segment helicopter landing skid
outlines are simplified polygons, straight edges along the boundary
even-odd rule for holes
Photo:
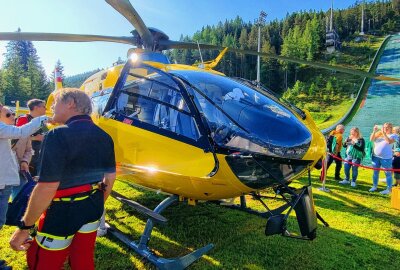
[[[197,260],[214,247],[214,244],[209,244],[191,253],[181,257],[167,259],[156,256],[150,249],[148,246],[149,239],[150,240],[153,227],[153,221],[157,221],[161,217],[160,213],[173,203],[177,201],[179,197],[176,195],[171,195],[171,196],[163,200],[153,211],[149,210],[151,212],[140,211],[149,216],[144,230],[138,242],[132,240],[126,235],[116,228],[112,227],[108,224],[106,225],[109,229],[109,231],[112,235],[132,249],[138,254],[153,264],[159,269],[163,270],[176,269],[184,269]],[[123,195],[114,192],[113,196],[121,197]],[[128,205],[133,207],[137,210],[136,206]]]
[[[255,192],[251,194],[255,200],[259,201],[267,210],[263,212],[252,209],[246,206],[246,199],[244,195],[240,196],[240,204],[227,205],[220,202],[222,201],[216,201],[216,203],[225,207],[242,211],[262,217],[267,219],[266,231],[265,232],[267,236],[277,234],[288,237],[305,240],[313,240],[316,235],[316,219],[320,220],[324,225],[325,227],[329,227],[329,225],[314,208],[312,197],[311,188],[310,186],[305,186],[300,189],[289,188],[288,186],[282,185],[275,190],[283,198],[275,197],[265,196]],[[286,223],[290,213],[293,209],[296,213],[297,219],[301,230],[302,236],[292,234],[287,230]],[[270,209],[262,199],[282,199],[287,203],[275,209]],[[284,194],[289,194],[291,199],[284,196]],[[288,209],[290,210],[285,214],[281,214]]]

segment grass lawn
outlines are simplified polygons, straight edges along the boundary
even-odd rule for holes
[[[354,101],[354,99],[348,99],[337,105],[330,106],[326,111],[322,113],[316,112],[310,112],[313,118],[319,129],[324,129],[329,127],[335,124],[340,119],[345,115],[352,105]]]
[[[264,232],[266,221],[262,218],[238,211],[211,204],[200,203],[196,208],[182,203],[167,209],[163,215],[169,219],[168,225],[156,226],[149,246],[158,254],[167,257],[178,257],[212,242],[215,246],[207,255],[189,268],[194,269],[398,269],[400,259],[400,211],[391,208],[389,198],[378,193],[369,194],[371,171],[360,169],[359,185],[355,189],[348,186],[341,186],[332,180],[333,168],[330,168],[327,186],[332,191],[328,193],[317,190],[320,184],[317,178],[317,173],[313,174],[314,197],[317,210],[330,225],[328,228],[319,223],[317,238],[313,241],[304,241],[275,236],[265,237]],[[96,260],[97,269],[154,269],[154,267],[145,262],[111,236],[97,239]],[[145,219],[126,206],[111,198],[107,203],[107,217],[111,224],[118,225],[119,229],[126,233],[130,232],[134,240],[138,238],[145,224]],[[7,244],[13,229],[6,226],[0,233],[0,257],[7,260],[16,269],[26,269],[24,254],[13,252]],[[114,189],[148,206],[154,207],[164,196],[131,188],[125,183],[119,181]],[[261,209],[257,202],[249,199],[248,205]],[[296,222],[291,218],[290,226],[297,231]],[[306,183],[306,179],[301,179],[296,185]],[[382,182],[379,187],[383,189]]]

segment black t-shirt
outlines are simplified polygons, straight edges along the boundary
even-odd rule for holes
[[[113,142],[110,136],[92,122],[90,116],[84,115],[71,117],[66,123],[66,125],[58,127],[50,131],[45,137],[41,152],[41,163],[39,175],[39,182],[60,182],[59,190],[91,183],[95,183],[103,180],[105,173],[111,173],[115,172],[116,167]]]

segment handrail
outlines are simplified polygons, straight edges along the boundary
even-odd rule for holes
[[[338,124],[347,125],[353,118],[359,109],[362,101],[366,97],[371,82],[371,78],[364,78],[359,90],[356,98],[353,104],[346,114],[340,119],[335,123],[329,127],[321,130],[321,131],[325,136],[331,131],[335,129]],[[381,57],[389,39],[392,35],[385,36],[386,37],[377,51],[369,68],[368,72],[375,72],[378,65]]]

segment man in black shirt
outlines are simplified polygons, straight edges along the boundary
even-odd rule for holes
[[[89,116],[92,110],[90,98],[83,92],[78,89],[63,89],[58,94],[55,100],[53,121],[64,124],[50,131],[45,137],[41,153],[41,162],[38,183],[33,192],[26,212],[19,227],[13,235],[10,242],[11,246],[14,250],[28,250],[27,255],[29,269],[61,269],[67,257],[72,269],[94,269],[94,248],[98,224],[104,209],[104,203],[111,191],[115,178],[115,162],[113,141],[110,136],[94,124]],[[26,242],[30,229],[39,218],[39,224],[37,234],[31,244]]]

